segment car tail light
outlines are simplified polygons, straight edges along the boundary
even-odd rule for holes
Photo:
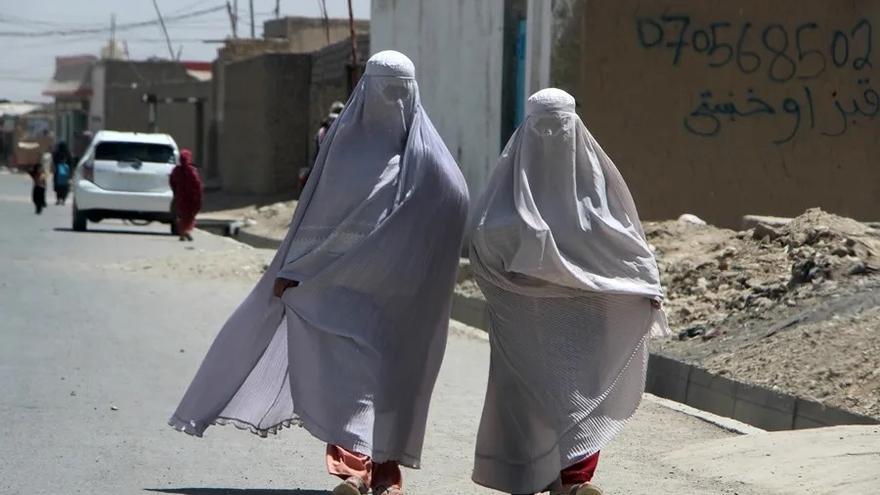
[[[82,178],[89,181],[94,182],[94,164],[92,161],[88,161],[83,164]]]

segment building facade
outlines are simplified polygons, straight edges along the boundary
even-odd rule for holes
[[[103,129],[138,132],[162,132],[171,135],[180,147],[192,149],[198,164],[204,164],[207,160],[207,124],[210,120],[210,103],[211,89],[209,63],[159,60],[138,61],[105,59],[95,63],[91,71],[91,83],[92,95],[88,118],[88,128],[92,133]],[[149,105],[148,99],[156,100],[155,105]]]
[[[684,0],[652,2],[633,0],[499,0],[447,2],[376,0],[372,3],[373,51],[392,46],[405,52],[417,63],[424,103],[465,173],[473,195],[480,193],[510,126],[518,121],[524,99],[533,92],[552,85],[567,90],[577,98],[579,114],[627,179],[644,219],[664,219],[690,212],[722,226],[737,227],[744,214],[792,216],[814,206],[863,220],[880,219],[880,169],[873,162],[880,132],[880,97],[876,88],[873,24],[880,24],[880,6],[868,0],[841,3],[828,0],[761,2],[754,0],[732,2]],[[518,56],[511,60],[510,53],[525,55],[524,73]]]
[[[58,142],[63,141],[68,144],[74,156],[80,156],[88,144],[89,114],[93,92],[91,85],[92,79],[91,72],[98,58],[91,55],[78,55],[56,57],[54,74],[43,91],[43,95],[52,97],[54,101],[55,119],[55,137]]]

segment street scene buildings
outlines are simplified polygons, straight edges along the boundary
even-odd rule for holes
[[[638,1],[630,0],[109,1],[76,7],[56,0],[46,10],[0,2],[0,494],[173,493],[187,495],[344,493],[325,472],[337,444],[318,433],[301,412],[266,428],[223,416],[220,404],[214,422],[229,423],[267,438],[216,426],[184,436],[166,426],[212,343],[243,301],[253,301],[265,279],[291,313],[287,299],[303,280],[288,279],[298,249],[324,234],[297,240],[310,203],[354,230],[323,238],[334,261],[382,229],[361,232],[384,186],[405,187],[407,158],[454,164],[449,177],[470,200],[449,310],[448,339],[427,415],[421,463],[392,459],[403,466],[406,493],[503,493],[471,481],[484,404],[491,402],[490,351],[494,374],[505,344],[499,339],[503,311],[493,308],[486,267],[494,261],[509,268],[514,281],[550,269],[553,243],[564,237],[546,214],[539,258],[532,266],[522,261],[527,238],[503,261],[481,259],[473,242],[492,200],[484,192],[501,187],[492,179],[506,157],[513,171],[510,216],[541,210],[541,202],[522,199],[540,189],[578,198],[571,214],[608,220],[618,207],[627,211],[621,230],[576,221],[580,235],[631,236],[644,247],[663,293],[652,301],[668,323],[669,333],[646,341],[643,396],[632,417],[616,417],[622,432],[603,447],[593,483],[605,492],[570,493],[880,494],[880,98],[874,25],[880,26],[880,1]],[[569,190],[541,175],[559,159],[528,167],[523,134],[532,129],[554,137],[565,128],[574,165]],[[392,101],[407,133],[373,188],[367,164],[381,141],[364,115],[375,101]],[[306,328],[327,328],[363,302],[362,278],[385,278],[366,267],[329,302],[314,295],[311,310],[298,313]],[[589,134],[589,140],[569,127],[540,127],[530,94],[559,87],[574,99],[572,110]],[[391,49],[410,59],[415,77],[393,66],[394,77],[417,83],[370,100],[368,60]],[[425,145],[414,152],[410,131],[417,114],[433,128],[449,155]],[[572,370],[557,358],[536,358],[541,368],[572,377],[599,360],[585,351]],[[633,265],[628,258],[577,245],[589,254],[580,265],[603,259],[600,275]],[[386,280],[404,270],[426,271],[441,280],[445,272],[427,263],[396,260]],[[451,238],[441,214],[426,210],[420,217],[440,239],[430,246]],[[385,222],[410,197],[404,190],[376,217]],[[340,371],[342,391],[372,371]],[[366,328],[388,312],[375,308],[358,314]],[[564,318],[555,313],[531,330],[547,333]],[[559,247],[560,264],[570,271],[579,261]],[[316,362],[354,363],[353,359],[318,354]],[[372,485],[373,494],[397,495],[392,486]],[[340,176],[324,170],[343,161],[350,167]],[[430,367],[426,356],[393,357]],[[262,344],[251,368],[278,342]],[[383,287],[402,299],[416,289]],[[324,384],[325,372],[304,380]]]

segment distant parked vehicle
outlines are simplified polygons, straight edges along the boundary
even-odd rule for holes
[[[173,196],[169,183],[169,176],[177,161],[179,153],[177,145],[170,135],[158,134],[109,131],[98,131],[76,168],[73,183],[74,198],[73,211],[73,230],[86,231],[88,221],[98,222],[104,219],[118,219],[156,221],[170,224],[172,233],[177,233],[171,205]]]

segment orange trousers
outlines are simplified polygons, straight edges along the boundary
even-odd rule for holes
[[[355,476],[363,480],[366,485],[373,489],[380,487],[387,488],[392,487],[403,488],[402,474],[397,461],[390,461],[382,463],[374,463],[369,456],[349,451],[341,447],[328,444],[326,455],[327,470],[331,474],[346,479],[351,476]]]

